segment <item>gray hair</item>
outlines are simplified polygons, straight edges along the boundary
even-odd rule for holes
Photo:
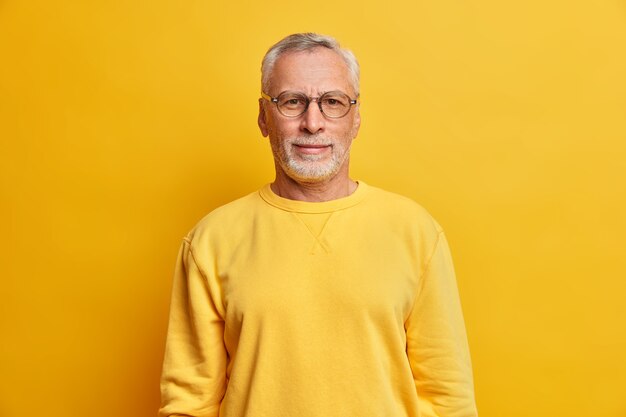
[[[321,47],[330,49],[334,51],[342,57],[348,68],[352,85],[357,96],[359,95],[359,89],[360,69],[359,64],[355,56],[350,50],[342,48],[337,40],[330,36],[313,33],[297,33],[288,36],[269,48],[263,59],[261,68],[262,78],[262,90],[267,93],[270,86],[270,76],[276,62],[280,56],[288,52],[296,52],[309,51],[313,49]]]

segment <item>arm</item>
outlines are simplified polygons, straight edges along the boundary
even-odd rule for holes
[[[161,378],[161,407],[159,411],[159,417],[182,416],[207,417],[218,417],[221,400],[225,392],[227,355],[223,340],[224,324],[220,311],[221,298],[219,292],[219,286],[208,280],[206,275],[198,266],[188,240],[184,240],[180,250],[174,277],[165,352]]]
[[[414,378],[419,400],[420,417],[476,417],[477,413],[475,404],[470,356],[453,265],[445,235],[441,231],[433,252],[421,275],[416,300],[406,324],[407,342],[407,353]]]

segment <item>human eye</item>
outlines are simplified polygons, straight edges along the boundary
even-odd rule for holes
[[[346,95],[334,93],[330,93],[323,96],[322,103],[325,106],[331,107],[338,108],[344,107],[348,105],[349,100]]]
[[[306,98],[300,95],[294,94],[289,94],[279,98],[278,105],[286,109],[297,109],[306,106]]]

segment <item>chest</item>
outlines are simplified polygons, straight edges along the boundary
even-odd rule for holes
[[[312,324],[336,320],[347,321],[369,320],[374,321],[403,321],[412,306],[415,295],[419,270],[412,250],[402,239],[387,231],[364,227],[344,227],[332,218],[303,219],[295,216],[289,222],[284,221],[252,231],[221,267],[219,272],[227,315],[227,326],[238,328],[246,320],[257,325],[288,326],[295,322]]]

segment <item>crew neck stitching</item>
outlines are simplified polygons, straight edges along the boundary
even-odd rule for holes
[[[309,226],[303,219],[299,214],[309,214],[305,213],[291,212],[300,222],[313,238],[315,242],[310,250],[310,254],[314,254],[317,246],[321,246],[325,253],[330,253],[330,250],[326,244],[322,241],[321,237],[331,217],[333,216],[334,212],[331,212],[327,219],[325,221],[320,231],[317,235],[314,232]],[[321,214],[326,214],[324,213],[318,213]]]
[[[323,240],[324,235],[328,225],[333,217],[335,215],[336,211],[332,211],[326,219],[317,237],[316,238],[321,246],[324,248],[327,253],[329,253],[330,249]]]
[[[268,183],[257,191],[262,200],[274,207],[287,212],[310,214],[332,213],[350,208],[361,203],[367,197],[368,193],[367,185],[363,181],[358,181],[359,187],[353,194],[336,200],[332,200],[324,202],[307,202],[296,200],[285,199],[273,193]],[[313,206],[317,204],[329,206],[323,209]],[[353,201],[341,201],[352,197]],[[355,192],[362,195],[354,196]],[[310,205],[309,208],[305,206]]]

